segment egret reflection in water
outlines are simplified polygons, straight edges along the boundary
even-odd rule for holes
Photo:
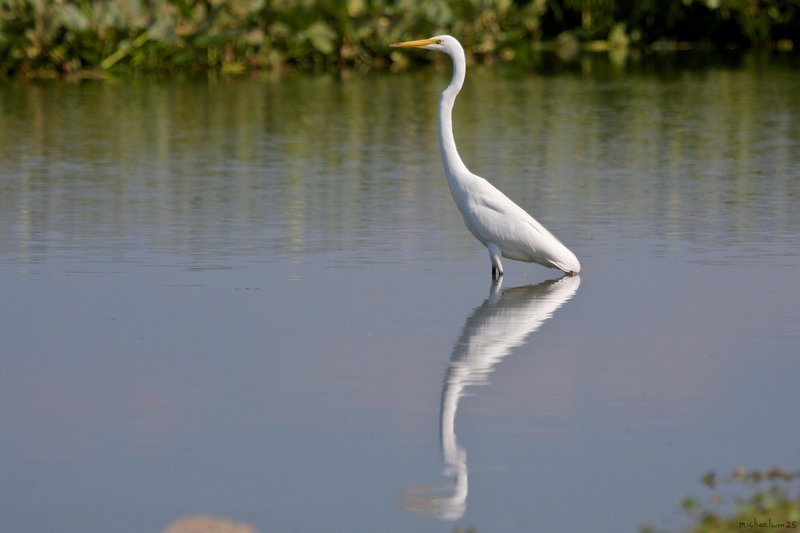
[[[489,296],[468,318],[454,347],[443,384],[440,406],[440,440],[445,467],[443,472],[449,483],[435,494],[418,495],[406,501],[406,506],[409,510],[445,520],[456,520],[465,513],[468,490],[468,475],[466,452],[458,443],[455,432],[455,420],[459,402],[469,386],[490,384],[489,377],[499,363],[516,347],[522,345],[530,334],[538,330],[545,321],[575,294],[580,284],[580,276],[567,275],[560,278],[533,285],[502,289],[502,278],[493,281]]]

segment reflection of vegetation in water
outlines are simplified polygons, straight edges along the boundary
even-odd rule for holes
[[[289,65],[303,69],[380,67],[395,62],[401,66],[409,58],[389,51],[386,43],[414,36],[426,36],[445,31],[461,37],[474,61],[507,61],[518,57],[524,63],[544,43],[569,50],[578,45],[597,50],[634,46],[675,48],[680,42],[711,43],[723,47],[773,44],[790,49],[800,30],[800,5],[776,0],[685,0],[681,2],[655,2],[643,0],[543,0],[521,1],[433,0],[425,2],[374,0],[268,2],[264,0],[164,0],[158,1],[132,0],[82,1],[0,0],[0,74],[21,73],[26,75],[87,70],[186,70],[216,68],[235,73],[255,68],[279,69]]]
[[[445,74],[426,71],[394,76],[355,76],[343,82],[329,76],[163,83],[0,84],[0,158],[4,174],[15,178],[0,180],[0,205],[7,243],[10,234],[26,243],[53,232],[100,245],[102,238],[120,239],[136,226],[149,229],[143,235],[167,236],[171,247],[208,249],[208,239],[218,235],[221,254],[230,235],[250,235],[255,250],[279,248],[291,252],[351,249],[357,239],[374,246],[381,235],[391,234],[404,246],[433,250],[450,234],[458,236],[446,245],[478,254],[456,211],[452,211],[435,141],[436,100]],[[621,239],[656,234],[704,245],[741,246],[800,233],[797,174],[800,103],[796,97],[800,70],[749,56],[737,67],[688,68],[653,66],[658,72],[615,73],[593,62],[580,76],[501,76],[476,68],[454,112],[463,157],[472,169],[494,180],[540,218],[557,227],[573,228],[575,241],[591,239],[594,220],[620,225]],[[419,219],[427,223],[425,235],[419,231]]]
[[[709,496],[707,505],[694,498],[685,498],[682,504],[683,508],[689,515],[693,524],[688,531],[692,533],[729,533],[745,531],[751,532],[796,531],[800,526],[800,487],[797,482],[800,481],[800,471],[789,471],[774,469],[767,472],[755,471],[748,471],[740,467],[733,474],[726,478],[719,478],[713,471],[702,477],[702,482],[714,492]],[[728,496],[720,493],[720,487],[733,487],[739,490],[743,486],[755,491],[746,497],[739,495]],[[654,533],[661,531],[649,526],[641,527],[642,533]],[[729,510],[733,503],[733,512],[725,512]]]

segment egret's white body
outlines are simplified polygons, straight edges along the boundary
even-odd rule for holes
[[[416,47],[443,52],[451,57],[453,65],[453,74],[451,82],[441,95],[438,112],[439,142],[442,160],[449,187],[467,228],[488,250],[492,267],[492,277],[504,275],[500,256],[510,259],[537,263],[546,267],[559,269],[568,273],[579,273],[581,266],[575,255],[535,219],[485,179],[470,172],[458,154],[452,130],[452,110],[455,100],[463,85],[466,71],[466,62],[463,48],[453,36],[441,35],[428,39],[392,44],[392,48]]]

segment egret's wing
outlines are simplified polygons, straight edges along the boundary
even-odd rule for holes
[[[488,241],[528,242],[532,240],[554,238],[551,233],[523,209],[487,181],[483,179],[473,192],[469,206],[482,230],[483,237]]]
[[[478,239],[485,243],[492,242],[499,246],[504,256],[514,260],[533,261],[544,265],[562,267],[564,254],[574,257],[558,239],[523,209],[484,179],[475,180],[467,204],[467,212],[464,217],[468,227]]]

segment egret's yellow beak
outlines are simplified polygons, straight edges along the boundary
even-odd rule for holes
[[[399,43],[394,43],[389,46],[396,48],[422,47],[434,44],[438,44],[440,40],[436,39],[429,38],[429,39],[416,40],[403,42]]]

